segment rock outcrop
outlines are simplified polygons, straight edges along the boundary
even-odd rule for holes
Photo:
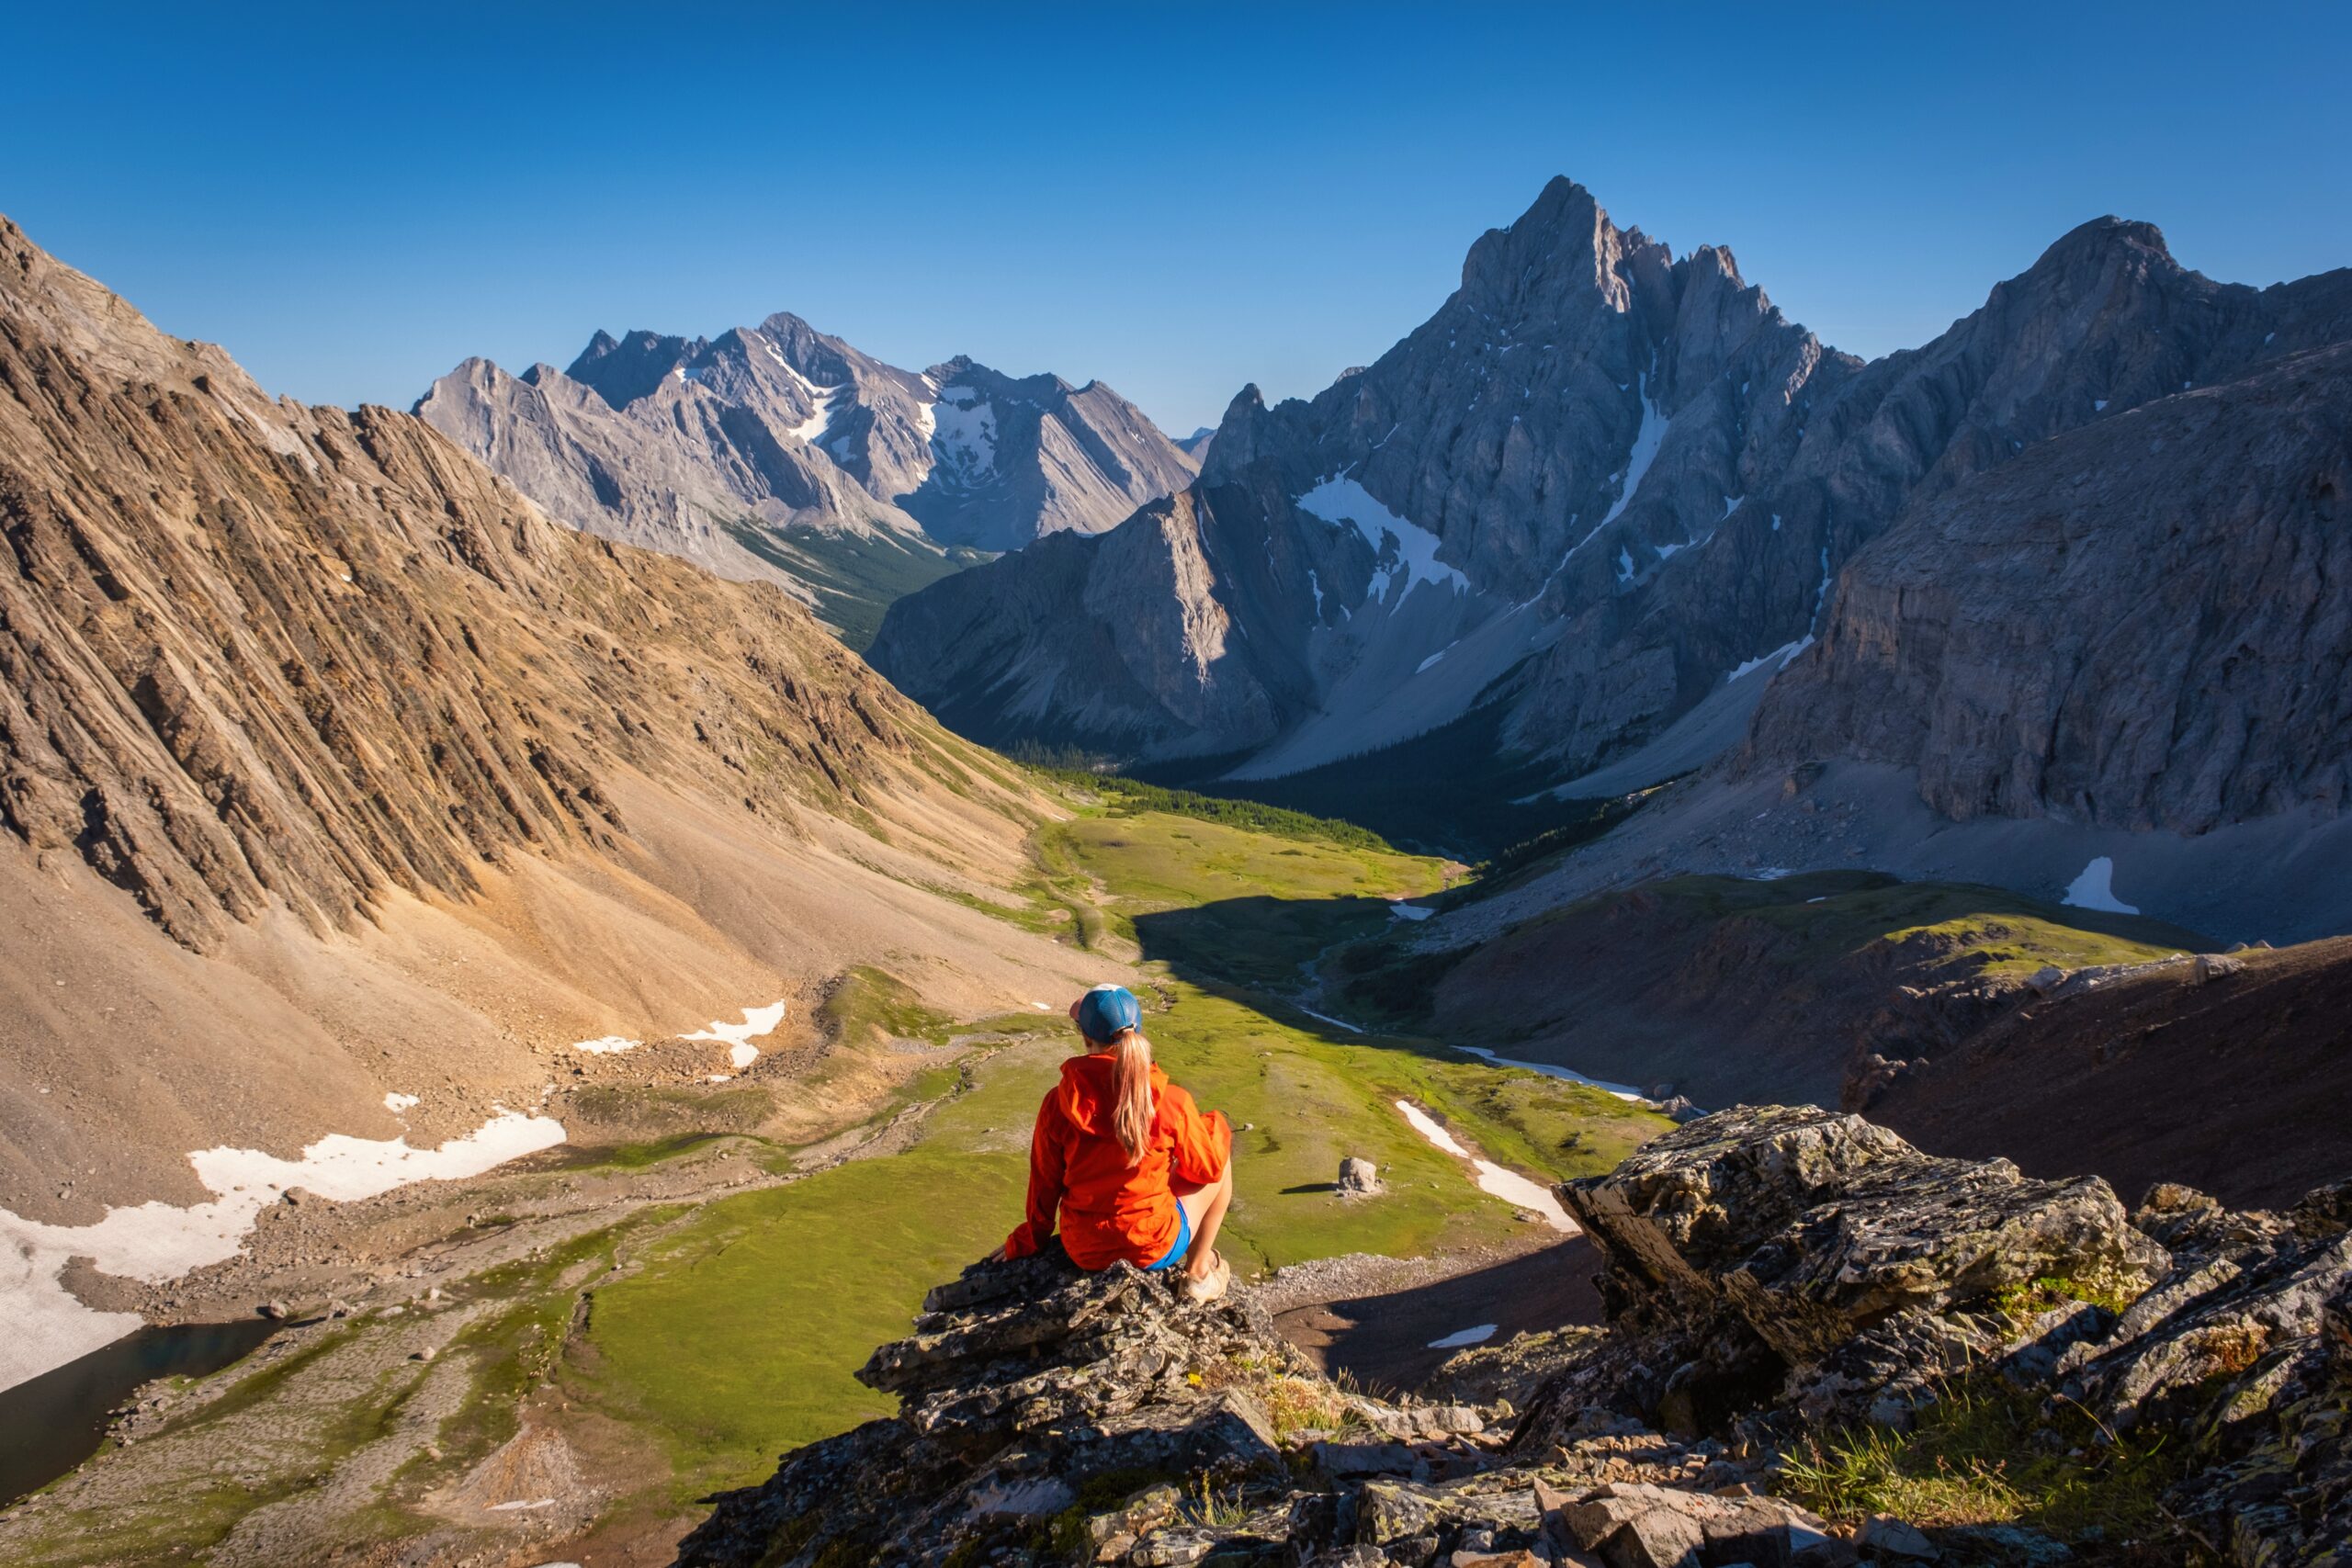
[[[1966,493],[2048,497],[1990,525],[1955,639],[2010,666],[1982,680],[2008,705],[1976,723],[1981,743],[1936,798],[2017,810],[2013,784],[1986,794],[1977,774],[2017,772],[1999,739],[2049,705],[2073,701],[2053,745],[2021,738],[2036,788],[2045,773],[2119,819],[2256,812],[2326,794],[2307,776],[2345,753],[2340,720],[2280,694],[2294,659],[2341,660],[2331,609],[2305,637],[2294,608],[2328,592],[2306,580],[2271,620],[2248,608],[2276,572],[2320,565],[2312,525],[2342,489],[2315,444],[2333,410],[2333,364],[2298,358],[2352,339],[2352,272],[2258,289],[2216,283],[2179,265],[2151,226],[2106,218],[2079,227],[1935,342],[1864,366],[1787,321],[1716,246],[1678,257],[1561,179],[1516,222],[1473,245],[1457,292],[1413,334],[1310,400],[1270,407],[1250,388],[1230,407],[1182,513],[1162,503],[1091,543],[1010,558],[981,578],[946,580],[894,606],[876,647],[878,668],[983,739],[1071,739],[1149,759],[1243,753],[1234,777],[1273,778],[1374,750],[1486,710],[1485,740],[1570,783],[1612,758],[1635,770],[1604,795],[1688,770],[1738,741],[1757,697],[1781,669],[1834,681],[1817,655],[1839,573],[1901,515],[1935,510],[1965,537]],[[2077,658],[2044,610],[2111,549],[2123,580],[2171,573],[2148,630],[2104,640],[2118,663],[2160,652],[2106,703],[2065,695]],[[1853,650],[1908,583],[1958,558],[1900,553],[1882,592],[1838,600]],[[2162,739],[2176,707],[2211,748],[2183,749],[2151,802],[2114,786]],[[2070,577],[1991,560],[1996,534],[2034,526],[2067,544]],[[2220,411],[2126,412],[2255,374],[2288,378]],[[2136,490],[2121,475],[2075,488],[2086,454],[2144,451],[2161,423],[2165,445]],[[1086,587],[1049,620],[1022,616],[1031,577]],[[1137,619],[1138,603],[1178,583],[1184,613]],[[1955,723],[1969,680],[1912,728]],[[2010,465],[2073,431],[2080,439],[2013,478]],[[1924,624],[1898,657],[1932,662],[1939,646]],[[2120,514],[2160,487],[2165,524]],[[2233,761],[2230,715],[2246,707],[2247,759]],[[2237,460],[2276,431],[2252,481]],[[2081,501],[2082,517],[2060,531],[2042,525]],[[2156,631],[2208,610],[2198,631]],[[2114,617],[2146,600],[2117,592]],[[2121,725],[2131,746],[2093,741]],[[1656,739],[1655,766],[1628,759]]]
[[[1441,1396],[1484,1404],[1385,1403],[1316,1377],[1242,1297],[1210,1308],[1183,1306],[1162,1281],[1125,1268],[1081,1277],[1057,1257],[978,1266],[933,1293],[913,1337],[878,1350],[860,1377],[902,1397],[901,1414],[797,1451],[766,1484],[727,1495],[681,1550],[681,1564],[1237,1562],[1668,1568],[1740,1563],[2173,1562],[2198,1549],[2245,1565],[2341,1562],[2351,1550],[2352,1198],[2324,1188],[2285,1214],[2234,1213],[2185,1189],[2160,1189],[2134,1216],[2101,1181],[2030,1181],[2003,1162],[1938,1161],[1858,1118],[1809,1110],[1740,1108],[1678,1128],[1610,1173],[1560,1189],[1606,1256],[1607,1325],[1464,1352],[1440,1375]],[[2005,1389],[2041,1423],[2022,1442],[2102,1431],[2076,1458],[2085,1484],[2101,1486],[2099,1447],[2165,1455],[2164,1501],[2179,1532],[2064,1540],[2028,1523],[1817,1516],[1787,1498],[1790,1457],[1848,1424],[1901,1432],[1980,1385]],[[1533,1391],[1515,1412],[1500,1389]]]

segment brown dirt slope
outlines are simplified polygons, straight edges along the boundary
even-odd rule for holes
[[[2285,1205],[2321,1182],[2352,1177],[2352,937],[2240,953],[2243,970],[2201,986],[2177,969],[2129,977],[2079,995],[2027,1006],[1996,1021],[1965,1045],[1898,1079],[1871,1108],[1871,1116],[1934,1153],[1973,1156],[2007,1156],[2033,1176],[2096,1172],[2132,1198],[2157,1180],[2182,1181],[2236,1205]]]
[[[429,1143],[479,1124],[495,1102],[527,1106],[566,1066],[567,1042],[607,1032],[663,1038],[787,996],[798,1037],[826,982],[854,963],[891,964],[937,1005],[979,1012],[1055,992],[1069,956],[981,911],[1023,867],[1025,835],[1050,807],[996,761],[945,734],[774,587],[724,582],[676,560],[566,531],[421,421],[383,409],[314,409],[266,396],[220,348],[173,338],[0,222],[0,1207],[61,1222],[95,1220],[99,1200],[200,1199],[184,1153],[226,1141],[288,1155],[328,1130]],[[382,1104],[387,1091],[423,1096],[403,1122]]]

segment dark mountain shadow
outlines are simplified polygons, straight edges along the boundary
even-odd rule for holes
[[[1437,728],[1385,748],[1281,777],[1233,781],[1221,775],[1246,760],[1248,752],[1135,765],[1124,771],[1144,782],[1276,806],[1354,823],[1410,850],[1476,861],[1494,859],[1516,845],[1551,835],[1562,848],[1573,831],[1595,837],[1618,818],[1603,812],[1613,802],[1550,799],[1540,793],[1561,781],[1558,766],[1529,759],[1509,761],[1500,730],[1505,705],[1492,702]]]
[[[1432,1343],[1491,1325],[1495,1332],[1480,1343],[1499,1346],[1517,1334],[1601,1322],[1601,1302],[1593,1278],[1600,1269],[1600,1254],[1589,1239],[1577,1235],[1450,1279],[1393,1292],[1295,1308],[1276,1317],[1278,1331],[1335,1375],[1344,1372],[1368,1390],[1410,1392],[1419,1388],[1461,1347],[1441,1347]]]

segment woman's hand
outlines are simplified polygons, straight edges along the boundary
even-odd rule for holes
[[[982,1263],[996,1263],[1005,1261],[1007,1258],[1006,1247],[1001,1244],[998,1247],[984,1257]]]

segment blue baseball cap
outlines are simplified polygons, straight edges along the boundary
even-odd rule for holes
[[[1109,1042],[1125,1031],[1139,1028],[1141,1010],[1137,999],[1127,988],[1105,984],[1088,992],[1080,1002],[1076,1020],[1083,1034],[1091,1041]]]

